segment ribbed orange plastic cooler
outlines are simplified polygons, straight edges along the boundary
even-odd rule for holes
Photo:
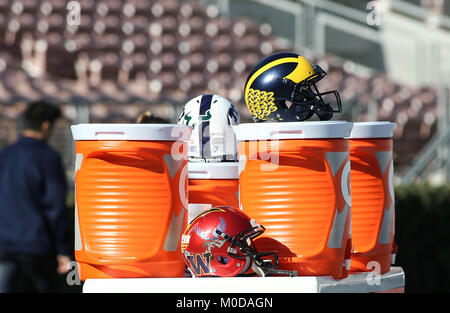
[[[392,137],[396,127],[396,123],[384,122],[365,122],[361,123],[355,123],[350,137],[350,147],[352,190],[352,227],[354,250],[351,259],[351,271],[368,271],[379,270],[382,275],[389,271],[391,262],[395,260],[396,247],[394,239],[395,209],[393,179],[393,157],[392,153],[393,145]]]
[[[75,194],[75,254],[81,279],[95,278],[154,277],[175,277],[184,275],[184,263],[179,250],[179,241],[187,221],[187,144],[184,138],[189,138],[190,131],[189,127],[178,125],[148,124],[81,124],[72,127],[73,138],[76,142]]]
[[[189,184],[189,207],[188,220],[191,220],[204,211],[215,206],[228,206],[239,207],[239,187],[238,166],[237,162],[198,163],[194,162],[188,162]]]
[[[240,206],[250,216],[266,227],[266,232],[255,241],[258,250],[277,250],[281,269],[297,270],[300,275],[331,275],[336,278],[341,278],[347,275],[351,246],[351,212],[349,142],[347,138],[350,134],[352,123],[328,121],[329,122],[300,122],[243,124],[234,127],[239,144],[239,166]]]

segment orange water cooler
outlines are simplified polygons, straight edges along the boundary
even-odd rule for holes
[[[352,234],[354,249],[351,259],[351,272],[372,271],[378,271],[382,274],[389,272],[391,263],[395,262],[395,256],[397,248],[394,241],[395,223],[395,218],[393,153],[393,142],[392,138],[396,127],[396,123],[384,122],[363,122],[354,124],[350,139],[351,178],[352,212]]]
[[[188,162],[189,190],[189,199],[188,220],[190,221],[199,214],[206,210],[216,206],[228,206],[239,207],[239,187],[238,162],[228,162],[206,163]]]
[[[239,180],[240,208],[266,228],[266,232],[255,240],[256,247],[262,251],[274,250],[278,252],[280,269],[297,270],[299,275],[314,276],[324,276],[331,275],[335,278],[343,278],[348,274],[351,245],[351,211],[349,139],[352,123],[333,121],[325,122],[306,122],[242,124],[234,127],[239,144]]]
[[[187,222],[187,140],[190,135],[190,128],[180,125],[154,124],[82,124],[72,126],[73,138],[76,142],[75,193],[75,255],[81,280],[100,278],[161,277],[183,277],[185,267],[179,248],[179,240]]]

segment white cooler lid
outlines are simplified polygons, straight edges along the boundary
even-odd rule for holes
[[[397,125],[398,124],[386,121],[380,121],[378,122],[358,122],[353,124],[353,128],[350,135],[350,139],[378,138],[392,138]]]
[[[188,175],[189,179],[239,179],[238,162],[222,162],[212,163],[188,162]]]
[[[296,139],[316,139],[339,138],[344,138],[349,136],[353,123],[344,121],[312,121],[310,122],[287,122],[265,123],[246,123],[234,126],[233,127],[238,141],[261,140]]]
[[[112,124],[80,124],[71,126],[72,133],[74,141],[89,140],[120,140],[153,141],[188,141],[191,134],[191,128],[185,125],[169,124]]]

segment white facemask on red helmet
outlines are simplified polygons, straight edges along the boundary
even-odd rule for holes
[[[240,210],[232,207],[220,206],[211,209],[198,215],[187,227],[182,236],[181,249],[185,263],[194,277],[208,276],[231,277],[246,273],[251,266],[255,273],[261,276],[272,274],[295,276],[298,274],[294,271],[288,271],[278,270],[278,256],[276,252],[258,252],[252,240],[263,233],[265,229]]]

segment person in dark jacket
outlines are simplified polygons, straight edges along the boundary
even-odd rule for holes
[[[0,150],[0,292],[11,292],[18,274],[26,275],[34,285],[35,289],[39,292],[57,292],[58,275],[67,272],[70,264],[70,252],[67,240],[67,210],[65,206],[67,186],[60,155],[46,143],[48,139],[54,123],[61,115],[59,108],[49,103],[38,101],[29,104],[24,115],[24,132],[17,142]]]

